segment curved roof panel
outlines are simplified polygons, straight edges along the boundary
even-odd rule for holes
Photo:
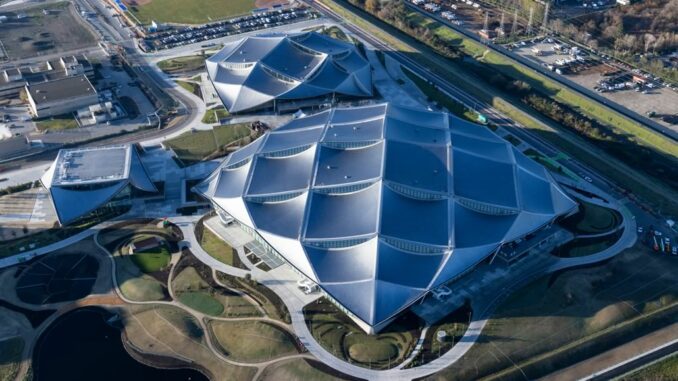
[[[383,149],[383,142],[358,149],[337,149],[321,146],[318,161],[315,178],[315,186],[324,186],[339,185],[351,182],[355,182],[378,178],[381,176]]]
[[[222,102],[230,112],[239,112],[264,106],[275,99],[296,100],[334,94],[357,96],[372,96],[371,70],[368,61],[361,56],[354,45],[312,32],[298,34],[278,35],[272,34],[246,37],[235,43],[227,44],[223,49],[207,60],[206,64],[208,73]]]
[[[305,239],[335,239],[369,235],[377,232],[380,191],[380,184],[375,184],[357,192],[336,195],[314,192],[311,197],[308,216],[306,222]]]
[[[42,177],[41,181],[43,185],[49,192],[59,221],[62,225],[70,223],[97,209],[107,203],[120,192],[128,186],[145,192],[154,193],[157,189],[151,179],[142,161],[140,153],[135,145],[125,144],[121,145],[87,148],[64,149],[60,150],[54,162]]]
[[[252,172],[246,194],[249,196],[271,194],[303,189],[309,186],[310,179],[309,175],[313,166],[313,160],[315,153],[315,145],[301,153],[290,157],[270,158],[263,156],[257,156],[253,164],[255,168]]]
[[[387,104],[332,110],[296,119],[249,146],[237,151],[224,161],[223,167],[249,157],[250,161],[241,167],[247,174],[247,181],[235,181],[224,176],[210,176],[209,182],[229,182],[221,186],[197,187],[214,190],[214,201],[242,223],[262,232],[262,237],[297,269],[318,283],[326,292],[363,321],[374,326],[393,316],[432,288],[456,278],[490,255],[500,246],[532,232],[575,207],[547,172],[488,129],[441,113],[414,110]],[[239,205],[219,196],[237,193],[247,189]]]

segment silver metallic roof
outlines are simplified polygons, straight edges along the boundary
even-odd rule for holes
[[[428,291],[458,276],[493,253],[502,243],[511,242],[551,222],[556,217],[571,211],[577,206],[553,180],[546,170],[486,128],[444,113],[411,110],[389,103],[348,109],[333,109],[295,120],[267,134],[226,158],[221,167],[196,189],[242,223],[253,228],[286,259],[364,322],[374,327],[408,306]]]
[[[93,211],[106,203],[128,185],[147,192],[157,192],[156,188],[148,175],[135,146],[127,144],[105,147],[60,150],[55,161],[41,178],[41,182],[49,192],[56,211],[58,219],[61,224],[66,224]]]
[[[354,45],[333,39],[327,36],[313,32],[283,35],[273,34],[247,37],[225,45],[224,48],[206,61],[207,71],[223,103],[230,112],[237,112],[258,107],[276,99],[294,100],[317,97],[333,93],[360,97],[372,95],[371,74],[369,63],[359,54]]]

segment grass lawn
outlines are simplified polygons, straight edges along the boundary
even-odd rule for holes
[[[36,128],[41,132],[50,131],[57,131],[69,129],[77,128],[78,126],[77,122],[71,114],[65,114],[67,115],[54,116],[54,117],[42,119],[35,121]]]
[[[202,292],[189,292],[181,293],[178,297],[179,301],[187,306],[207,315],[218,316],[224,312],[224,307],[218,300],[208,293],[200,291]]]
[[[168,247],[163,243],[161,246],[145,251],[137,253],[131,255],[132,261],[145,273],[150,273],[158,271],[165,268],[170,263],[170,255]]]
[[[200,24],[232,17],[249,13],[255,6],[255,0],[193,0],[189,1],[183,0],[153,0],[143,5],[132,5],[135,1],[128,0],[124,0],[132,14],[143,24],[150,24],[152,20],[161,23]]]
[[[176,83],[183,88],[191,93],[196,95],[200,93],[200,85],[197,84],[192,82],[183,81],[177,80]]]
[[[348,42],[352,42],[349,38],[339,27],[335,26],[330,26],[332,27],[321,28],[318,33],[324,34],[332,38],[343,41]]]
[[[187,56],[179,57],[161,61],[157,63],[158,68],[165,72],[169,74],[174,74],[199,70],[203,69],[205,66],[205,57],[198,55]]]
[[[143,273],[137,265],[133,263],[129,256],[121,256],[119,255],[115,257],[116,275],[120,289],[124,296],[135,301],[150,301],[161,300],[166,297],[166,290],[164,285],[156,279],[148,275]]]
[[[408,77],[421,91],[428,99],[433,101],[445,108],[450,112],[458,116],[476,122],[475,114],[472,111],[467,109],[462,103],[453,99],[434,86],[404,67],[401,69]]]
[[[603,173],[610,179],[628,190],[655,208],[660,208],[664,213],[678,214],[678,204],[674,200],[673,193],[669,193],[664,185],[647,176],[640,171],[634,170],[607,155],[582,138],[555,126],[524,107],[513,102],[507,102],[497,95],[495,89],[483,85],[482,80],[466,70],[463,66],[434,54],[432,50],[412,37],[374,17],[358,10],[342,1],[322,1],[328,6],[343,17],[353,22],[412,58],[424,64],[434,72],[448,78],[465,91],[492,105],[510,118],[522,124],[538,135],[589,166],[599,173]],[[456,43],[464,43],[470,40],[461,40]],[[481,52],[476,49],[474,56]],[[590,149],[598,153],[591,153]]]
[[[207,289],[210,285],[202,279],[194,267],[185,267],[179,274],[175,275],[172,281],[172,286],[176,294],[177,293],[199,291]]]
[[[243,362],[261,362],[288,355],[298,353],[292,339],[289,334],[270,324],[258,321],[211,321],[210,327],[219,345],[227,356],[233,360]]]
[[[264,381],[277,381],[281,380],[292,381],[324,381],[355,380],[348,377],[344,376],[329,368],[323,364],[316,361],[301,358],[276,362],[266,367],[260,375],[259,380]]]
[[[226,110],[224,106],[219,106],[212,109],[207,110],[205,114],[202,119],[202,123],[212,124],[219,123],[219,121],[229,116],[229,112]]]
[[[314,302],[304,307],[304,313],[308,327],[315,339],[328,351],[344,361],[350,361],[355,365],[377,369],[385,369],[396,365],[409,355],[419,337],[422,323],[412,314],[405,313],[380,333],[376,335],[367,335],[351,320],[335,306],[327,300],[323,298],[320,303]]]
[[[126,337],[136,347],[146,352],[166,358],[179,358],[183,360],[189,360],[202,368],[206,369],[209,374],[218,375],[226,375],[229,380],[239,381],[252,380],[256,372],[256,368],[232,365],[215,356],[206,343],[206,335],[200,326],[198,321],[189,314],[177,307],[165,305],[164,306],[156,305],[150,306],[133,305],[126,309],[123,315]]]
[[[577,234],[596,234],[611,231],[621,223],[622,219],[618,212],[614,210],[586,202],[581,201],[578,213],[563,220],[563,226]]]
[[[426,380],[472,380],[484,378],[523,379],[536,379],[556,369],[560,369],[585,359],[671,323],[677,316],[672,312],[678,300],[678,258],[655,254],[648,248],[638,244],[604,264],[589,268],[571,270],[542,278],[517,291],[501,304],[489,320],[478,341],[458,362]],[[521,376],[519,369],[527,375]]]
[[[291,322],[289,313],[284,303],[277,294],[265,286],[254,281],[248,281],[243,278],[239,278],[221,273],[216,273],[219,280],[230,288],[235,289],[247,294],[259,303],[268,317],[290,324]],[[247,306],[243,306],[238,310],[232,312],[247,312],[243,308]],[[247,302],[241,298],[242,302]],[[248,305],[253,308],[251,304]]]
[[[237,124],[218,126],[213,129],[216,141],[217,147],[222,147],[233,143],[241,139],[243,139],[251,135],[252,131],[249,123],[241,123]],[[247,144],[246,142],[241,145]]]
[[[628,381],[644,380],[667,381],[673,381],[678,380],[678,353],[652,364],[637,371],[623,376],[619,380]]]
[[[179,158],[184,164],[189,165],[203,160],[211,156],[216,154],[218,150],[243,138],[241,146],[250,142],[246,139],[252,133],[248,123],[239,124],[219,126],[215,127],[211,130],[205,130],[189,132],[165,142],[166,145],[173,149]]]
[[[233,251],[235,250],[211,231],[205,227],[200,244],[205,251],[211,256],[225,264],[232,266],[234,266],[234,256],[238,254]]]
[[[19,369],[20,362],[22,359],[21,355],[24,348],[24,340],[20,337],[15,337],[0,341],[0,381],[10,381],[15,379]]]
[[[217,149],[214,133],[212,130],[206,130],[204,131],[200,131],[188,132],[167,141],[164,144],[172,148],[179,158],[184,164],[189,165],[201,161],[206,157],[214,153]]]
[[[245,317],[262,316],[257,308],[247,300],[241,296],[237,294],[221,288],[217,289],[212,288],[208,282],[202,278],[195,267],[189,266],[179,272],[172,281],[172,286],[175,293],[178,297],[179,301],[201,312],[214,316],[237,317]]]

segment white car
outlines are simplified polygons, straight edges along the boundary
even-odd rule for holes
[[[637,232],[639,233],[643,233],[643,229],[644,230],[642,226],[640,226],[637,228]]]
[[[584,180],[590,183],[592,183],[593,179],[588,176],[587,176],[583,178],[585,179]]]

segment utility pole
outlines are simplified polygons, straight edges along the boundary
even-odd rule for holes
[[[530,7],[528,23],[526,30],[526,33],[528,36],[532,34],[533,15],[534,11],[534,7]]]
[[[512,29],[511,27],[511,36],[513,37],[516,35],[517,31],[518,15],[518,11],[516,7],[514,10]]]
[[[504,25],[505,21],[505,12],[502,10],[500,21],[499,32],[499,33],[502,37],[505,33]]]
[[[489,11],[487,12],[485,12],[484,24],[483,29],[488,35],[489,37]]]
[[[548,19],[550,6],[550,2],[548,1],[547,0],[545,7],[545,9],[542,24],[542,29],[545,33],[548,29]]]

